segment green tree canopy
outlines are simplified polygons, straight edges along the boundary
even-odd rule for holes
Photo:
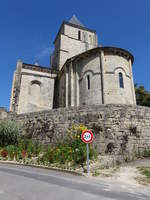
[[[150,107],[150,92],[146,91],[144,87],[145,86],[138,86],[136,83],[135,85],[135,89],[136,97],[137,105],[147,106]]]

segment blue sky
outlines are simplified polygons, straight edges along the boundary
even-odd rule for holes
[[[150,0],[105,0],[54,0],[1,0],[0,3],[0,105],[9,108],[9,103],[13,73],[16,67],[16,63],[20,58],[23,62],[32,63],[38,62],[41,66],[49,66],[49,58],[53,48],[53,41],[58,30],[63,20],[69,20],[74,13],[82,23],[87,27],[96,30],[99,38],[99,44],[106,46],[115,46],[124,48],[128,50],[134,55],[135,61],[133,66],[134,78],[135,82],[145,86],[146,90],[150,90],[150,13]]]

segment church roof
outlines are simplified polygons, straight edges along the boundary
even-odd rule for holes
[[[68,21],[63,21],[63,23],[62,23],[60,28],[54,40],[54,44],[56,40],[62,29],[65,24],[73,27],[81,29],[95,33],[96,33],[96,31],[88,28],[83,25],[77,18],[74,14],[71,19]]]
[[[70,18],[69,23],[83,27],[85,27],[78,19],[74,14],[71,19]]]
[[[66,63],[69,62],[73,62],[71,61],[77,60],[81,58],[85,58],[87,55],[87,57],[92,54],[96,55],[97,52],[102,50],[102,51],[110,53],[114,53],[122,56],[126,58],[127,59],[131,59],[132,63],[134,62],[134,58],[132,54],[128,51],[124,49],[116,47],[108,46],[103,46],[105,47],[98,46],[98,47],[91,49],[88,50],[79,54],[68,59],[67,59]]]

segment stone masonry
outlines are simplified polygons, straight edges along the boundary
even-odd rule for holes
[[[83,124],[87,126],[87,128],[93,131],[95,135],[95,138],[93,143],[100,155],[102,165],[110,165],[115,162],[119,161],[132,160],[136,154],[150,148],[150,108],[138,106],[116,105],[103,105],[99,106],[96,106],[72,108],[61,108],[57,109],[18,115],[10,113],[8,113],[7,119],[15,120],[23,125],[23,133],[26,137],[38,140],[46,144],[55,144],[56,141],[65,138],[68,129],[74,124]]]
[[[110,165],[118,161],[120,162],[133,159],[138,152],[143,152],[150,148],[150,108],[136,106],[136,102],[132,69],[132,65],[134,61],[133,55],[125,49],[114,47],[99,46],[96,31],[87,28],[74,16],[68,21],[64,21],[59,30],[54,42],[54,51],[51,57],[51,65],[48,67],[39,66],[38,64],[28,64],[18,60],[16,72],[14,74],[10,106],[10,112],[0,108],[0,120],[4,118],[17,121],[23,125],[23,134],[28,138],[36,139],[46,144],[55,144],[57,140],[61,140],[65,138],[67,134],[67,130],[74,124],[84,124],[89,129],[93,131],[95,135],[94,146],[100,155],[100,163],[105,166]]]
[[[134,59],[133,55],[128,51],[121,48],[105,46],[99,46],[96,31],[86,27],[74,16],[68,21],[63,21],[63,22],[54,41],[54,51],[51,56],[51,61],[50,66],[45,67],[35,64],[29,64],[19,61],[17,64],[17,68],[14,75],[10,105],[10,111],[19,114],[27,113],[63,107],[86,106],[108,104],[119,104],[136,105],[133,75],[132,70]]]

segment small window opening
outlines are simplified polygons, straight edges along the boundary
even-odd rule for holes
[[[92,43],[92,35],[89,35],[89,41],[91,45]]]
[[[88,88],[87,86],[88,90],[90,90],[90,75],[87,75],[87,84]]]
[[[81,31],[78,31],[78,40],[81,40]]]
[[[120,71],[119,76],[119,82],[120,88],[124,88],[123,75]]]

